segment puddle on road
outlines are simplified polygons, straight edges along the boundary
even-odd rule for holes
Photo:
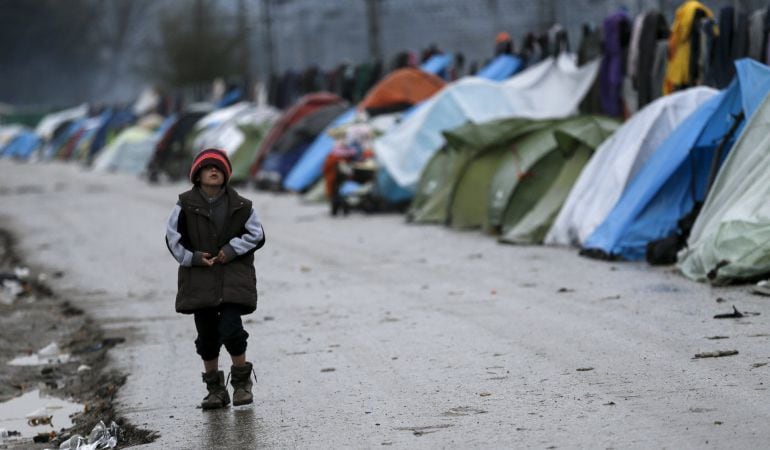
[[[73,424],[70,418],[73,414],[82,412],[84,409],[83,405],[70,402],[41,394],[39,390],[34,390],[0,404],[0,427],[10,431],[18,431],[22,438],[31,438],[38,434],[53,431],[58,431],[63,428],[70,428]],[[46,420],[40,421],[46,423],[33,426],[32,417],[51,417],[50,423]]]

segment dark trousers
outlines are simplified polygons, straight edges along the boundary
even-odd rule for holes
[[[198,335],[195,341],[196,350],[203,360],[211,360],[218,357],[223,344],[229,354],[236,356],[242,354],[246,351],[248,334],[244,329],[241,318],[241,308],[237,305],[222,304],[218,307],[203,309],[194,313],[194,318]]]

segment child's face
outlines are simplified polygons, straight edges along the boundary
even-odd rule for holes
[[[200,171],[200,182],[202,186],[218,187],[223,185],[225,179],[224,175],[220,169],[216,166],[212,165],[205,165]]]

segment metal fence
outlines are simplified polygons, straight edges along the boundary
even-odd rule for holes
[[[386,61],[398,52],[404,50],[418,51],[432,43],[449,52],[462,52],[468,61],[483,60],[492,56],[495,36],[499,31],[508,31],[518,46],[525,32],[543,32],[556,22],[567,29],[573,48],[577,46],[581,26],[586,23],[600,26],[605,17],[620,7],[625,7],[631,15],[653,8],[663,11],[670,23],[682,0],[373,0],[258,0],[262,3],[252,11],[255,71],[263,77],[267,74],[271,59],[268,48],[272,47],[272,59],[275,70],[300,69],[312,64],[329,69],[344,60],[356,63],[372,60],[371,34],[368,8],[374,4],[376,8],[377,37],[381,54]],[[722,6],[738,6],[750,11],[769,5],[766,0],[704,0],[704,4],[717,15]],[[267,13],[269,14],[271,46],[266,38]]]

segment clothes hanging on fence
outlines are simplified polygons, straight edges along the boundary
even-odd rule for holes
[[[668,42],[669,56],[665,80],[662,93],[668,94],[677,89],[685,88],[693,85],[693,79],[690,69],[690,62],[692,50],[692,34],[696,27],[695,21],[699,16],[712,18],[714,14],[705,6],[696,0],[689,0],[677,9]]]
[[[665,43],[669,35],[669,30],[664,16],[659,11],[651,11],[645,14],[641,26],[641,30],[639,34],[637,64],[637,68],[635,74],[635,84],[638,94],[638,107],[641,108],[660,96],[660,80],[656,83],[654,79],[655,57],[657,48],[659,43]]]
[[[631,31],[631,21],[627,13],[621,9],[606,18],[603,23],[604,39],[603,47],[604,53],[599,73],[602,113],[614,117],[623,117],[625,113],[621,95],[621,91],[625,74],[627,54]]]

